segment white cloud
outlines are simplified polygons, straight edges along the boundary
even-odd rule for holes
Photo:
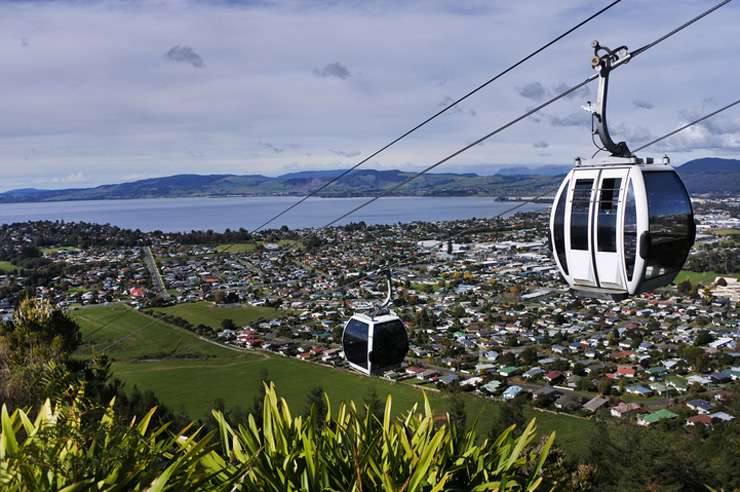
[[[100,0],[47,2],[0,2],[0,30],[9,42],[1,43],[3,112],[0,124],[0,190],[29,183],[52,186],[58,180],[77,175],[90,185],[120,181],[125,175],[171,174],[187,172],[279,174],[289,169],[331,168],[347,158],[328,149],[367,155],[439,109],[440,101],[456,98],[598,9],[588,0],[542,3],[470,0],[356,2],[272,1],[255,2],[135,1]],[[704,6],[687,0],[676,0],[668,10],[662,2],[623,3],[466,101],[460,113],[478,117],[440,118],[366,165],[385,168],[421,168],[515,117],[562,85],[570,86],[590,75],[591,39],[610,45],[640,46],[697,14]],[[610,87],[609,115],[611,128],[624,130],[627,139],[664,133],[680,124],[679,108],[691,107],[710,95],[719,104],[734,99],[740,66],[727,63],[726,53],[740,48],[736,34],[740,8],[732,3],[615,72]],[[588,115],[579,109],[596,87],[548,107],[544,115],[521,122],[439,169],[474,167],[482,164],[563,163],[591,151]],[[736,150],[736,118],[708,122],[676,144],[686,158]],[[650,101],[651,111],[635,109],[634,101]],[[548,156],[531,142],[548,142]],[[178,63],[163,55],[174,49]],[[520,89],[530,100],[516,95]]]

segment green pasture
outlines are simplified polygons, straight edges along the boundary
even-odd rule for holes
[[[15,265],[10,262],[6,261],[0,261],[0,273],[13,273],[18,269]]]
[[[233,357],[240,354],[232,350],[215,345],[202,340],[196,335],[186,330],[178,328],[121,304],[112,304],[78,308],[71,313],[80,325],[83,338],[79,353],[86,356],[94,351],[108,353],[115,361],[122,360],[193,358]]]
[[[265,370],[280,392],[297,412],[303,410],[307,393],[313,386],[321,386],[335,405],[340,401],[353,400],[361,405],[372,387],[382,399],[391,394],[396,414],[408,409],[416,402],[422,402],[424,390],[412,384],[394,383],[377,378],[369,378],[347,371],[260,352],[241,352],[212,344],[188,332],[121,305],[109,305],[75,310],[74,315],[82,327],[83,346],[80,350],[81,355],[89,354],[92,349],[107,352],[113,359],[113,374],[124,382],[129,389],[137,385],[140,389],[153,391],[161,401],[175,410],[184,409],[193,419],[206,416],[218,398],[222,399],[228,408],[241,407],[248,410],[257,395],[260,378]],[[525,413],[526,418],[537,417],[541,432],[558,431],[557,443],[575,456],[585,453],[593,430],[593,422],[569,416],[538,412],[529,408]],[[499,416],[500,403],[463,393],[469,422],[477,421],[479,432],[486,434]],[[433,408],[440,414],[449,408],[449,395],[435,391],[426,391]]]
[[[182,318],[194,325],[203,324],[217,330],[221,330],[221,322],[226,319],[231,319],[238,326],[246,325],[259,320],[267,320],[279,318],[281,314],[278,310],[271,308],[254,306],[242,304],[225,305],[221,306],[206,302],[183,303],[161,308],[155,308],[151,310],[177,316]]]
[[[714,281],[718,276],[730,278],[736,278],[740,277],[740,274],[736,273],[732,274],[722,274],[710,271],[711,272],[697,272],[682,270],[672,282],[676,285],[688,279],[693,285],[698,284],[707,285],[714,282]]]
[[[41,253],[47,256],[62,252],[78,252],[79,250],[78,248],[70,246],[60,246],[56,247],[44,247],[40,248]]]
[[[710,232],[718,236],[740,236],[740,229],[734,228],[725,228],[721,229],[717,229]]]
[[[263,243],[258,241],[250,241],[252,242],[238,243],[231,243],[221,244],[216,246],[216,251],[220,253],[230,253],[234,254],[239,253],[249,253],[254,251]]]
[[[229,253],[233,254],[242,253],[250,253],[267,243],[264,241],[247,241],[249,242],[235,243],[228,243],[217,245],[215,249],[220,253]],[[277,244],[283,249],[288,248],[303,249],[303,244],[299,241],[286,239],[277,241]]]

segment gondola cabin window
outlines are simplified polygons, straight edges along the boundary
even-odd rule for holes
[[[617,252],[617,226],[619,198],[621,189],[621,178],[607,178],[602,181],[602,187],[600,191],[598,214],[598,247],[599,251],[610,252]]]
[[[369,328],[368,324],[362,322],[352,317],[347,324],[345,330],[343,343],[344,347],[345,357],[354,364],[363,368],[367,369],[368,365],[368,344]]]
[[[648,204],[650,243],[647,254],[647,262],[645,275],[646,279],[656,278],[680,270],[693,243],[693,213],[690,201],[683,184],[675,172],[669,171],[662,171],[644,173],[645,184]]]
[[[573,195],[571,211],[571,248],[577,250],[589,250],[589,245],[588,237],[589,233],[589,217],[591,196],[593,184],[593,179],[577,179],[575,185]]]

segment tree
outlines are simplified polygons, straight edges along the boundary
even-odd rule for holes
[[[694,340],[694,346],[704,346],[710,343],[714,340],[714,337],[710,334],[708,330],[700,330]]]
[[[599,382],[597,386],[597,389],[600,394],[604,395],[608,395],[611,393],[611,389],[612,385],[610,380],[607,378],[602,378]]]
[[[465,403],[459,393],[453,393],[450,402],[448,413],[452,427],[456,430],[457,436],[462,436],[465,430],[467,417],[465,407]]]
[[[255,396],[251,410],[251,413],[259,424],[262,424],[263,412],[263,405],[266,389],[268,387],[272,384],[267,370],[263,368],[260,373],[257,383],[257,396]]]
[[[74,398],[60,398],[56,404],[39,408],[33,416],[20,411],[9,414],[3,410],[0,440],[4,445],[0,465],[4,490],[73,490],[95,488],[122,490],[375,490],[487,490],[494,484],[505,482],[510,490],[541,490],[540,482],[551,483],[547,458],[555,436],[551,433],[543,443],[536,443],[537,429],[533,420],[519,436],[508,433],[492,440],[480,439],[473,430],[461,440],[449,426],[434,427],[434,412],[413,410],[403,419],[391,419],[381,432],[374,426],[366,425],[362,416],[342,401],[334,418],[318,429],[305,423],[304,417],[295,415],[271,385],[266,391],[263,405],[265,417],[261,425],[233,421],[232,417],[217,410],[213,412],[218,427],[208,433],[191,430],[185,437],[168,423],[155,425],[146,412],[132,424],[114,408],[85,401],[82,391],[73,391]]]
[[[54,307],[49,301],[26,298],[19,305],[10,324],[0,325],[0,334],[7,344],[8,349],[19,355],[24,355],[30,352],[47,348],[68,354],[77,349],[81,341],[79,327],[76,322],[60,309]]]
[[[382,401],[379,397],[375,388],[371,387],[368,392],[367,396],[365,397],[364,402],[366,410],[366,413],[372,415],[378,422],[382,422],[384,417],[384,405]]]
[[[74,381],[74,371],[79,368],[79,363],[72,367],[70,357],[73,351],[79,346],[81,339],[79,328],[75,321],[60,309],[54,307],[48,301],[27,298],[21,301],[10,323],[0,324],[0,400],[12,406],[33,404],[65,388]]]
[[[318,424],[322,422],[327,415],[328,409],[324,395],[325,392],[321,386],[314,386],[308,392],[306,400],[306,406],[304,411],[304,415],[309,416],[315,416],[314,423]]]
[[[519,426],[525,421],[523,413],[525,397],[524,395],[520,395],[510,400],[508,400],[502,405],[498,419],[494,423],[489,433],[489,438],[494,438],[502,433],[508,428],[513,425]]]
[[[223,330],[234,330],[238,328],[232,319],[226,318],[228,319],[224,319],[221,323],[221,326]]]
[[[537,360],[537,350],[533,347],[530,346],[525,349],[519,356],[520,361],[525,365],[530,365]]]
[[[213,299],[214,303],[219,304],[223,304],[226,298],[226,294],[224,290],[220,289],[216,290],[213,294]]]
[[[681,282],[677,285],[677,292],[680,294],[688,296],[691,295],[692,291],[692,286],[691,282],[688,279]]]

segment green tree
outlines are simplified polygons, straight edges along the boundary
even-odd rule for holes
[[[378,422],[382,422],[384,415],[384,406],[383,402],[379,397],[377,392],[375,388],[371,386],[364,400],[365,407],[367,413],[373,416]]]
[[[455,392],[450,399],[449,408],[448,412],[450,424],[455,430],[457,436],[461,436],[465,433],[467,418],[465,403],[459,392]]]
[[[325,392],[321,386],[314,386],[309,391],[306,398],[306,405],[304,411],[304,415],[309,416],[315,416],[315,422],[318,423],[322,422],[327,415],[328,409],[325,398]]]
[[[708,330],[700,330],[695,338],[693,342],[695,346],[704,346],[712,342],[714,338]]]
[[[688,279],[681,282],[677,285],[677,291],[679,294],[688,296],[691,295],[692,291],[692,283]]]
[[[604,395],[608,395],[610,394],[612,385],[610,380],[607,378],[601,378],[597,386],[597,389],[600,394]]]
[[[525,398],[522,394],[510,400],[505,401],[500,408],[500,413],[488,434],[490,439],[492,439],[501,434],[508,428],[513,425],[520,426],[525,421],[524,416],[524,404]]]
[[[384,420],[381,428],[367,424],[363,417],[343,403],[329,421],[319,429],[306,424],[303,416],[295,416],[271,385],[265,393],[262,424],[234,422],[220,410],[212,411],[217,424],[213,433],[198,433],[193,426],[182,430],[168,429],[168,424],[157,427],[152,422],[153,409],[132,422],[118,415],[114,406],[92,405],[81,391],[42,406],[33,416],[19,410],[11,414],[3,406],[0,429],[0,475],[4,489],[10,492],[32,490],[146,490],[167,491],[190,490],[278,491],[287,490],[489,490],[491,485],[505,481],[508,489],[534,491],[553,481],[545,464],[554,439],[553,433],[544,442],[536,443],[537,431],[534,420],[516,435],[510,430],[492,440],[479,438],[473,430],[456,436],[448,413],[446,425],[435,426],[435,415],[425,398],[422,412],[414,410],[399,418]],[[389,399],[388,410],[392,412],[392,403]]]
[[[537,359],[537,351],[535,347],[530,346],[520,353],[519,358],[522,364],[529,365],[533,364]]]
[[[0,400],[11,405],[29,405],[34,404],[65,386],[75,379],[73,373],[79,368],[79,364],[72,368],[70,356],[79,345],[81,338],[78,325],[63,311],[51,305],[48,301],[26,298],[20,302],[10,323],[0,324]]]

